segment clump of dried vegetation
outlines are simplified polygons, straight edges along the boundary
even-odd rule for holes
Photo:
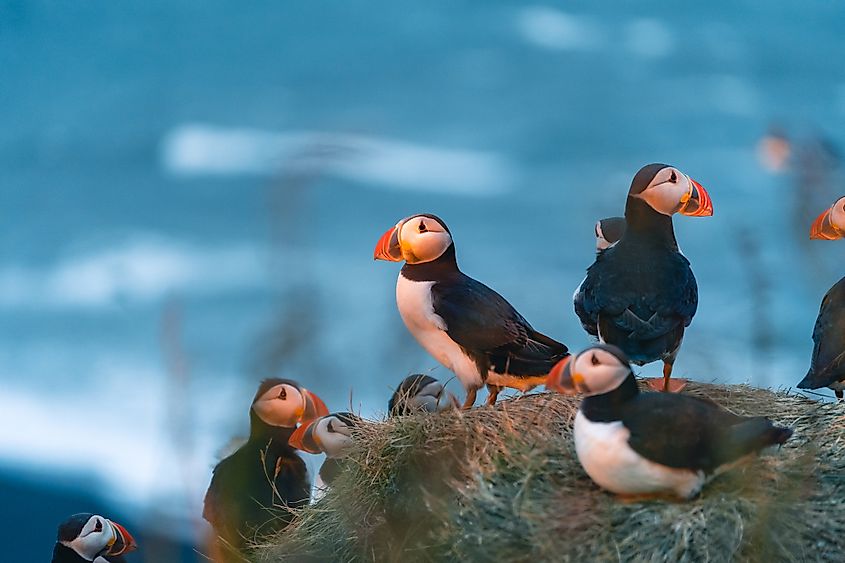
[[[697,500],[681,503],[658,501],[626,503],[599,489],[585,474],[576,459],[570,432],[579,400],[551,393],[535,394],[468,411],[433,415],[421,414],[366,424],[360,429],[347,471],[321,501],[301,511],[295,524],[254,551],[258,561],[544,561],[619,560],[682,561],[775,560],[841,561],[845,532],[845,407],[813,401],[799,396],[738,385],[690,384],[686,392],[709,397],[738,414],[766,415],[796,431],[786,446],[714,480]]]

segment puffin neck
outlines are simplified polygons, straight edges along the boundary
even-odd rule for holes
[[[627,228],[620,242],[629,241],[646,242],[660,246],[667,247],[677,250],[677,243],[674,232],[672,218],[656,211],[643,200],[629,195],[627,199],[625,214]]]
[[[265,443],[271,440],[275,443],[283,444],[284,446],[288,446],[288,440],[296,428],[279,427],[270,425],[265,422],[252,410],[250,410],[250,431],[249,442],[255,441]]]
[[[406,263],[401,270],[401,275],[407,279],[413,281],[437,281],[449,277],[449,275],[459,272],[456,260],[456,254],[453,242],[437,259],[427,262],[415,264]]]
[[[610,392],[599,395],[587,397],[582,401],[580,409],[586,418],[592,422],[613,422],[621,419],[621,409],[624,404],[638,395],[639,391],[633,372],[630,372],[628,376],[619,387]]]

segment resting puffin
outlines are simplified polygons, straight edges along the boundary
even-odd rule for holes
[[[235,452],[217,464],[205,497],[203,516],[213,527],[217,535],[234,548],[241,549],[258,536],[264,536],[284,528],[291,521],[291,514],[284,506],[299,507],[307,504],[310,498],[310,483],[305,463],[287,442],[299,422],[306,422],[328,413],[328,409],[318,397],[292,380],[272,378],[261,382],[250,409],[250,433],[248,441]]]
[[[71,516],[58,526],[57,540],[53,550],[52,563],[80,563],[85,562],[108,563],[123,563],[125,559],[123,555],[136,549],[137,545],[131,534],[121,525],[101,516],[90,513],[79,513]]]
[[[442,412],[458,407],[459,405],[454,395],[448,391],[436,378],[423,374],[415,374],[407,377],[402,381],[388,402],[388,412],[390,416],[401,416],[421,411],[428,412]]]
[[[408,329],[422,346],[443,365],[454,372],[468,393],[463,408],[471,408],[475,401],[477,390],[486,383],[490,394],[487,404],[493,405],[502,387],[510,387],[525,391],[543,383],[550,369],[569,353],[566,346],[538,332],[500,295],[485,285],[463,274],[457,266],[455,248],[449,229],[441,219],[431,214],[419,214],[401,220],[381,237],[374,251],[374,259],[405,263],[399,274],[396,291],[399,312]]]
[[[585,395],[575,418],[573,432],[577,457],[585,471],[598,486],[617,494],[634,497],[667,495],[687,499],[696,496],[708,479],[767,446],[783,444],[792,434],[792,429],[774,426],[766,417],[744,417],[730,413],[711,401],[687,395],[656,393],[640,393],[627,357],[619,348],[609,345],[597,344],[558,364],[550,373],[547,388],[569,394],[581,393]]]
[[[339,412],[324,416],[303,424],[294,432],[290,439],[290,444],[297,449],[313,454],[325,454],[326,458],[320,468],[315,486],[316,491],[314,501],[319,500],[343,470],[345,463],[344,458],[348,453],[353,444],[353,429],[360,425],[361,419],[355,414],[348,412]]]
[[[812,336],[814,347],[809,371],[796,387],[803,389],[817,389],[825,386],[833,389],[837,398],[841,400],[845,389],[845,276],[827,292],[822,301]],[[835,240],[845,238],[845,197],[842,197],[816,219],[811,228],[810,239]]]
[[[585,330],[603,342],[619,346],[638,366],[661,359],[664,363],[662,386],[657,383],[664,391],[669,391],[672,367],[681,344],[685,329],[691,322],[697,308],[698,298],[697,284],[688,261],[679,251],[672,224],[672,215],[678,212],[690,216],[710,216],[714,212],[710,198],[702,186],[675,168],[664,164],[650,164],[640,169],[634,177],[628,194],[625,215],[626,228],[619,242],[599,253],[574,297],[575,310]],[[678,380],[671,390],[680,390],[684,383]]]
[[[595,226],[596,246],[596,252],[597,254],[616,244],[621,239],[625,232],[626,228],[626,222],[624,217],[611,217],[597,221]]]

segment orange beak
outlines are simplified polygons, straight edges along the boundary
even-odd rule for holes
[[[820,214],[812,224],[810,232],[810,238],[818,240],[836,240],[845,237],[845,233],[832,223],[831,212],[832,208]]]
[[[291,435],[288,442],[291,447],[308,453],[317,454],[322,453],[313,439],[313,425],[317,422],[317,418],[300,425]]]
[[[399,262],[403,260],[399,239],[399,224],[384,233],[379,240],[374,251],[374,260],[381,260]]]
[[[315,394],[302,387],[301,391],[305,401],[305,408],[301,418],[303,424],[315,419],[329,414],[329,410],[323,401]]]
[[[684,215],[694,217],[713,216],[713,206],[712,201],[708,193],[703,186],[691,178],[689,178],[690,186],[690,190],[685,196],[685,200],[682,200],[682,206],[679,212]]]
[[[131,534],[121,525],[113,521],[110,521],[117,536],[113,545],[109,547],[109,549],[106,555],[111,556],[117,556],[137,549],[137,543]]]
[[[573,356],[570,355],[558,362],[550,371],[547,377],[545,385],[547,389],[561,393],[571,395],[576,393],[570,377],[568,366]]]

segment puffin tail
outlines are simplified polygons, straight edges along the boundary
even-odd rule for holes
[[[767,417],[753,417],[730,427],[728,438],[725,442],[725,449],[723,453],[725,461],[729,462],[746,455],[774,445],[782,445],[792,436],[793,432],[791,428],[775,426]]]

